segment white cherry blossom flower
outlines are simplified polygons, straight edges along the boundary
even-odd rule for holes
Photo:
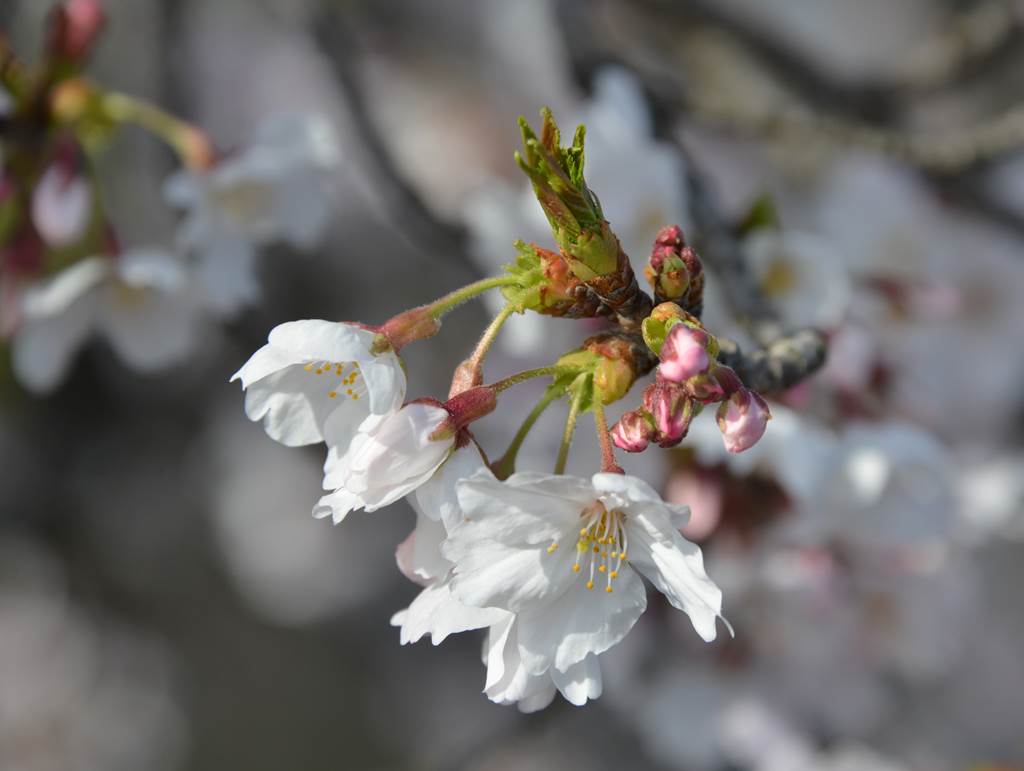
[[[298,248],[312,248],[328,224],[331,210],[330,177],[340,158],[333,129],[321,118],[287,113],[270,119],[258,127],[250,143],[242,151],[223,160],[206,172],[182,171],[167,179],[164,195],[173,206],[187,210],[178,235],[184,247],[195,255],[201,296],[210,311],[229,316],[258,299],[259,290],[254,271],[256,245],[282,240]]]
[[[329,175],[339,162],[340,156],[333,129],[320,117],[284,113],[269,119],[257,128],[251,142],[240,152],[226,158],[204,173],[182,171],[167,180],[165,193],[171,204],[188,210],[182,226],[182,237],[190,246],[202,246],[212,237],[231,234],[260,244],[279,239],[300,247],[312,246],[328,222],[330,213]]]
[[[525,473],[513,475],[504,483],[480,475],[458,484],[458,497],[466,520],[453,529],[443,547],[443,554],[455,564],[451,590],[456,599],[473,606],[501,608],[516,614],[516,643],[525,671],[533,676],[557,669],[560,678],[589,657],[606,651],[622,639],[646,607],[646,595],[640,575],[646,576],[675,606],[687,613],[698,634],[706,641],[714,640],[721,607],[721,591],[705,574],[700,549],[682,538],[678,530],[688,515],[687,507],[666,504],[645,482],[626,475],[600,473],[590,479]],[[600,689],[588,676],[586,692]]]
[[[488,670],[484,691],[490,700],[503,704],[516,704],[521,711],[529,712],[545,708],[559,690],[572,704],[581,705],[601,694],[600,669],[595,655],[561,673],[555,670],[534,676],[525,670],[517,647],[515,615],[499,608],[481,608],[464,604],[451,595],[451,564],[441,553],[441,545],[449,530],[454,529],[463,519],[457,496],[457,483],[476,474],[491,477],[475,447],[468,445],[455,451],[429,480],[415,491],[409,499],[417,513],[416,529],[397,549],[396,558],[403,573],[412,580],[426,586],[408,607],[391,618],[392,626],[400,627],[401,644],[414,643],[429,634],[434,645],[438,645],[451,634],[483,628],[489,628],[483,658]]]
[[[64,376],[74,355],[89,336],[96,333],[106,338],[120,358],[135,369],[145,372],[155,371],[185,359],[194,344],[196,315],[187,273],[176,257],[157,250],[128,251],[114,259],[97,257],[80,261],[40,285],[28,290],[23,298],[21,323],[15,335],[13,347],[14,372],[27,389],[37,392],[48,392],[54,389]]]
[[[446,430],[449,414],[439,403],[414,402],[386,415],[372,415],[362,422],[354,434],[344,414],[338,411],[331,414],[325,423],[324,434],[329,449],[325,466],[324,489],[333,491],[320,499],[313,512],[318,519],[331,515],[336,525],[351,511],[361,509],[371,512],[391,504],[412,492],[429,480],[455,448],[455,432]]]
[[[744,242],[744,251],[749,266],[764,293],[776,306],[786,322],[793,326],[813,326],[831,330],[843,320],[852,292],[852,282],[842,257],[827,240],[811,233],[796,231],[780,231],[761,229],[750,235]]]
[[[386,415],[398,409],[405,396],[406,379],[400,359],[394,351],[372,352],[376,332],[353,324],[320,320],[302,320],[283,323],[271,330],[267,344],[260,348],[232,378],[240,380],[246,392],[245,409],[250,420],[260,421],[271,438],[290,447],[323,442],[327,420],[332,419],[334,441],[344,450],[362,422],[371,415]]]
[[[956,492],[953,486],[953,460],[947,449],[927,431],[908,423],[890,422],[886,424],[852,423],[845,427],[835,452],[826,466],[815,496],[805,502],[805,514],[790,525],[789,532],[814,541],[837,539],[863,547],[882,549],[900,549],[944,542],[952,536],[955,524]]]

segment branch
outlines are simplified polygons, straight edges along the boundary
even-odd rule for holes
[[[812,329],[803,329],[791,335],[785,336],[766,346],[748,353],[743,353],[735,342],[724,338],[718,338],[720,345],[719,360],[736,371],[746,386],[761,393],[776,393],[789,389],[812,375],[824,364],[826,356],[826,341],[822,332]]]
[[[775,309],[764,296],[748,268],[738,239],[731,225],[721,211],[710,185],[674,132],[675,125],[683,112],[682,105],[663,84],[646,81],[647,93],[658,137],[675,145],[685,158],[685,184],[689,193],[691,212],[695,228],[694,241],[705,265],[720,281],[731,309],[761,347],[745,353],[732,341],[722,340],[723,362],[734,368],[749,386],[766,393],[784,390],[814,373],[824,363],[826,348],[824,336],[816,330],[806,329],[787,335]],[[617,57],[594,43],[600,38],[591,25],[589,10],[581,0],[562,0],[556,6],[573,69],[583,88],[587,90],[596,69],[605,63],[617,61]]]

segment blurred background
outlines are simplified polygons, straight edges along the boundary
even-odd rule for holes
[[[1024,770],[1024,345],[1024,5],[1010,0],[477,0],[216,0],[104,0],[108,21],[87,73],[103,86],[145,98],[204,128],[220,148],[243,147],[262,118],[285,111],[323,116],[338,137],[327,226],[312,249],[274,243],[259,249],[258,302],[206,327],[185,361],[153,374],[127,368],[101,340],[86,345],[57,391],[41,397],[22,389],[5,362],[0,401],[0,768],[15,771],[422,769],[893,769]],[[829,335],[829,363],[814,378],[775,398],[767,437],[747,454],[727,458],[709,416],[679,449],[627,457],[622,464],[694,511],[687,535],[701,544],[737,636],[704,646],[658,597],[624,643],[605,657],[605,695],[581,710],[560,701],[532,716],[486,701],[477,634],[402,648],[388,619],[418,592],[394,567],[394,549],[414,524],[406,503],[332,527],[309,516],[320,489],[323,448],[285,449],[246,419],[234,373],[277,323],[300,318],[383,320],[510,262],[515,237],[550,245],[543,218],[513,160],[519,114],[532,119],[547,104],[563,125],[588,124],[587,178],[636,266],[643,266],[658,227],[676,222],[697,239],[716,227],[728,240],[702,252],[709,281],[704,317],[709,329],[748,344],[763,342],[731,288],[737,270],[760,290],[781,328],[817,327]],[[99,166],[104,205],[122,243],[172,242],[178,220],[160,192],[176,161],[154,138],[129,128],[106,151]],[[413,395],[439,395],[487,320],[486,304],[459,309],[438,337],[406,351]],[[496,375],[550,360],[588,335],[587,323],[514,318],[487,366]],[[49,2],[2,0],[0,25],[20,57],[37,56]],[[480,441],[499,452],[539,393],[527,387],[481,424]],[[522,468],[549,468],[562,420],[532,436]],[[569,471],[590,473],[598,450],[579,441]]]

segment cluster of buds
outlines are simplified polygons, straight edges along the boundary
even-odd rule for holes
[[[695,317],[671,301],[656,307],[643,324],[644,338],[651,350],[660,355],[655,382],[645,389],[640,407],[624,414],[611,430],[612,438],[616,446],[628,452],[641,452],[653,441],[663,448],[678,445],[687,434],[692,420],[706,405],[718,403],[717,419],[727,450],[736,453],[746,450],[760,439],[770,418],[769,407],[760,395],[744,387],[735,371],[717,361],[719,343]]]
[[[695,250],[686,244],[682,229],[677,225],[662,227],[657,236],[645,272],[646,277],[652,289],[656,303],[674,302],[698,317],[702,311],[704,278],[701,261]]]

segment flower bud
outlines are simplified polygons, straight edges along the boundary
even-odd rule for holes
[[[685,386],[691,398],[703,404],[707,404],[719,402],[725,398],[726,394],[720,383],[711,372],[695,376],[686,382]]]
[[[663,448],[677,445],[687,434],[691,420],[695,415],[695,405],[683,387],[670,381],[660,379],[645,390],[642,404],[652,417],[656,433],[654,438]]]
[[[722,433],[726,449],[732,453],[738,453],[750,448],[761,438],[765,431],[767,423],[771,416],[767,403],[760,395],[746,388],[740,388],[726,401],[722,402],[718,409],[716,417],[719,428]]]
[[[645,273],[658,301],[672,300],[686,308],[699,313],[702,301],[704,279],[702,265],[699,257],[693,249],[686,245],[683,232],[677,224],[663,228],[657,235]]]
[[[105,23],[105,15],[98,0],[66,0],[63,4],[56,7],[51,14],[48,45],[51,55],[57,56],[76,64],[82,64],[91,51],[95,42]]]
[[[627,452],[640,452],[645,449],[656,433],[650,417],[641,410],[634,410],[624,414],[610,430],[611,437],[615,446]]]
[[[678,323],[670,329],[661,348],[658,372],[661,377],[677,383],[682,383],[693,377],[706,373],[711,365],[712,359],[709,351],[712,347],[712,339],[704,330],[692,327],[685,323]]]

